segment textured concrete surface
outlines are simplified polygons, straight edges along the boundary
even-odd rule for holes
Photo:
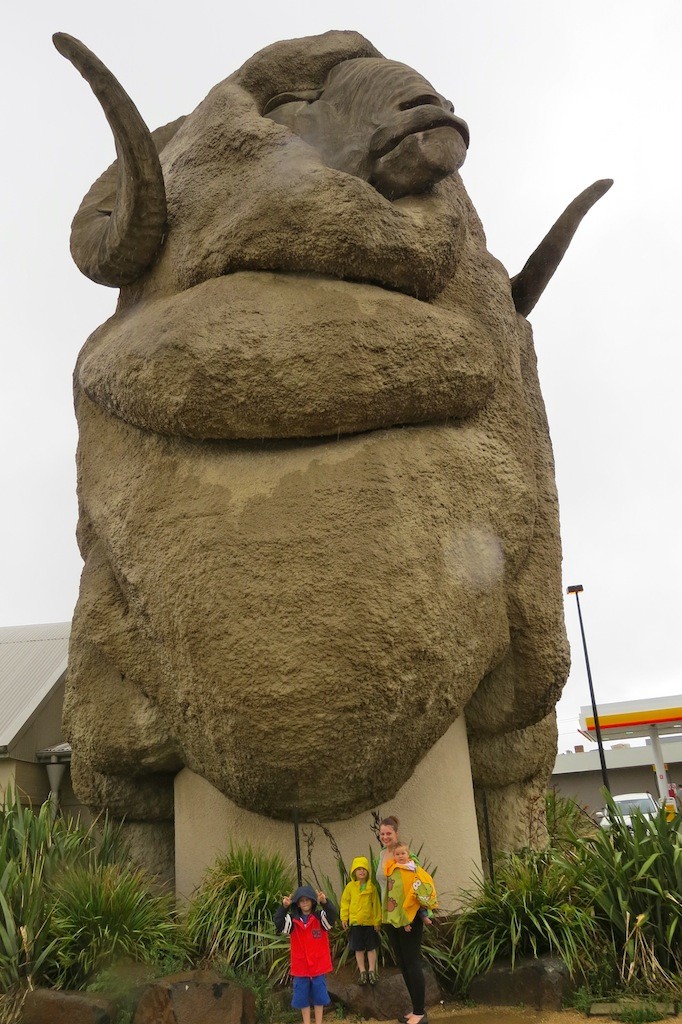
[[[296,801],[305,815],[339,820],[392,799],[427,752],[463,713],[471,736],[474,782],[501,800],[494,842],[501,848],[517,843],[519,817],[535,805],[551,759],[553,709],[569,667],[561,591],[558,513],[550,442],[537,377],[530,324],[515,311],[508,273],[487,250],[483,231],[456,169],[464,158],[464,130],[450,122],[449,104],[418,73],[386,61],[357,33],[332,33],[269,46],[214,89],[193,113],[154,134],[146,160],[158,150],[166,221],[155,248],[147,239],[136,279],[122,286],[117,313],[86,342],[75,371],[81,550],[86,564],[73,625],[65,722],[73,748],[73,778],[82,799],[138,822],[164,822],[173,814],[173,776],[186,766],[240,807],[263,816],[286,818]],[[101,215],[115,203],[117,168],[95,183],[74,223],[73,254],[88,267],[94,250],[108,253],[95,277],[113,283],[125,259],[113,250],[116,218]],[[346,126],[362,156],[339,150]],[[413,110],[416,87],[433,101]],[[381,116],[382,128],[370,136],[366,125]]]

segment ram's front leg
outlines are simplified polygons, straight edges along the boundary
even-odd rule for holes
[[[552,711],[545,719],[528,728],[495,736],[470,736],[470,759],[475,790],[476,806],[483,864],[488,864],[487,844],[484,817],[484,793],[487,800],[488,820],[493,854],[514,851],[525,847],[542,848],[547,842],[545,799],[548,781],[556,758],[557,732],[555,711]]]

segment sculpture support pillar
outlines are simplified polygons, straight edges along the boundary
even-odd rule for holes
[[[410,779],[380,811],[397,815],[401,822],[401,836],[416,849],[423,845],[423,858],[430,869],[437,867],[436,881],[442,910],[453,910],[457,905],[457,894],[461,889],[470,887],[475,876],[481,874],[481,860],[466,732],[463,718],[459,718],[425,756]],[[292,822],[276,821],[240,808],[206,781],[185,768],[175,778],[176,891],[181,900],[187,899],[208,867],[233,844],[249,844],[271,851],[278,851],[292,863],[292,877],[295,877],[294,831]],[[378,852],[379,847],[370,829],[372,818],[369,810],[348,819],[325,823],[332,833],[348,866],[354,856],[366,854],[370,846]],[[318,875],[337,879],[337,871],[333,854],[323,833],[316,826],[302,826],[316,834],[314,861]]]

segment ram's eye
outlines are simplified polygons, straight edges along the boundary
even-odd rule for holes
[[[399,108],[402,111],[416,108],[422,106],[431,105],[441,107],[442,103],[440,97],[432,94],[422,94],[400,103]]]
[[[266,116],[275,109],[285,104],[296,102],[302,102],[311,103],[320,97],[320,90],[301,90],[278,94],[268,100],[262,112],[262,116]]]

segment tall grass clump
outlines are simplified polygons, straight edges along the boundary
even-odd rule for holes
[[[650,1000],[641,1001],[629,1005],[625,1004],[621,1004],[618,1011],[614,1015],[614,1019],[623,1022],[623,1024],[647,1024],[650,1022],[663,1020],[668,1014],[660,1008],[656,1001]]]
[[[187,945],[175,915],[175,901],[172,892],[152,892],[146,872],[115,864],[99,865],[73,865],[62,871],[52,894],[48,932],[52,947],[47,976],[56,988],[84,989],[102,969],[119,960],[150,964],[183,959]]]
[[[69,856],[72,844],[68,835],[53,834],[49,810],[44,809],[37,815],[22,806],[14,794],[8,793],[5,804],[0,808],[0,991],[6,993],[23,984],[33,986],[54,946],[48,937],[44,909],[45,894],[44,888],[63,856]]]
[[[643,991],[682,990],[682,814],[667,822],[663,809],[652,820],[639,813],[632,815],[629,826],[613,803],[609,800],[610,829],[600,829],[592,839],[575,846],[571,856],[579,873],[581,894],[593,908],[596,923],[609,942],[622,984],[627,988]]]
[[[590,911],[574,901],[577,879],[576,867],[556,856],[552,850],[539,851],[528,849],[511,855],[496,863],[494,879],[482,879],[475,889],[464,894],[464,908],[453,924],[451,956],[459,988],[465,990],[476,975],[489,969],[498,958],[507,958],[514,965],[517,958],[552,953],[561,957],[572,972],[577,969],[585,950],[589,949],[594,936],[594,922]]]
[[[579,804],[576,800],[562,796],[554,789],[548,789],[545,798],[545,810],[548,845],[557,849],[562,849],[573,846],[577,840],[591,838],[596,835],[599,826],[584,805]]]
[[[289,967],[287,938],[276,935],[273,922],[274,912],[281,903],[283,896],[291,893],[294,887],[293,873],[282,857],[247,845],[242,847],[233,847],[208,870],[190,904],[186,920],[186,928],[192,947],[199,957],[220,960],[224,966],[234,970],[249,968],[252,972],[269,974],[275,982],[286,978]]]
[[[130,853],[120,828],[103,819],[86,828],[75,819],[52,818],[52,808],[47,804],[37,810],[22,804],[17,794],[8,790],[0,807],[0,990],[3,1016],[7,1005],[20,1004],[22,991],[40,984],[83,988],[102,964],[110,963],[118,956],[127,956],[147,962],[158,953],[184,948],[181,933],[177,932],[170,896],[160,898],[150,891],[140,872],[130,869]]]
[[[92,829],[85,829],[76,822],[59,819],[53,822],[51,808],[47,803],[37,811],[22,805],[17,794],[8,789],[0,809],[0,991],[7,992],[19,985],[32,986],[41,975],[56,943],[49,931],[49,892],[56,876],[65,864],[88,863],[107,861],[126,855],[120,837],[120,832],[105,823],[99,835]]]

